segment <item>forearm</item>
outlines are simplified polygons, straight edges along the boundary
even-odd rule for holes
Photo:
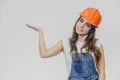
[[[44,39],[43,32],[41,28],[39,31],[39,46],[40,56],[43,57],[44,57],[44,56],[47,51],[46,45]]]
[[[97,80],[106,80],[105,77],[105,72],[103,72],[99,74],[99,79]]]
[[[39,45],[38,43],[39,47],[39,50],[41,58],[42,57],[46,57],[46,55],[48,51],[47,52],[48,48],[47,50],[46,45],[44,39],[42,28],[34,26],[27,24],[26,25],[26,26],[34,30],[39,32]]]
[[[102,44],[100,48],[101,56],[101,57],[98,63],[99,76],[99,79],[97,80],[105,80],[105,63],[104,52]]]

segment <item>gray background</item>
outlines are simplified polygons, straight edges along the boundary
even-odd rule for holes
[[[119,65],[120,57],[119,59],[120,53],[119,54],[120,47],[119,49],[120,41],[120,30],[119,32],[120,26],[120,7],[119,5],[120,1],[118,0],[0,0],[0,80],[63,80],[67,79],[67,71],[63,53],[51,58],[44,59],[39,57],[38,41],[39,37],[38,32],[35,31],[26,27],[25,25],[26,23],[35,25],[43,28],[44,36],[46,43],[47,47],[49,47],[53,45],[58,41],[63,38],[71,36],[72,29],[74,24],[76,20],[79,16],[79,12],[88,7],[95,7],[99,9],[103,17],[99,28],[97,31],[97,37],[99,37],[104,46],[105,55],[106,69],[106,80],[120,80],[119,73],[120,75],[120,69],[119,71],[120,63]]]

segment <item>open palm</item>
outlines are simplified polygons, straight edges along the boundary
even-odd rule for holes
[[[26,24],[26,26],[32,29],[38,31],[42,29],[39,27],[28,24]]]

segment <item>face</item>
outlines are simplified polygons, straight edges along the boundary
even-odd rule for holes
[[[82,17],[78,20],[78,21],[76,25],[76,32],[77,34],[83,36],[81,35],[86,35],[90,30],[92,27],[92,26],[87,20]]]

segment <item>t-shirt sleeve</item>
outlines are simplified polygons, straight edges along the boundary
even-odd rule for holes
[[[66,53],[70,52],[70,38],[64,38],[63,41],[63,52]]]
[[[66,63],[67,67],[68,75],[70,75],[71,68],[72,60],[70,53],[70,38],[64,38],[63,41],[63,51]]]
[[[102,43],[99,39],[97,39],[96,44],[97,48],[99,49]]]

